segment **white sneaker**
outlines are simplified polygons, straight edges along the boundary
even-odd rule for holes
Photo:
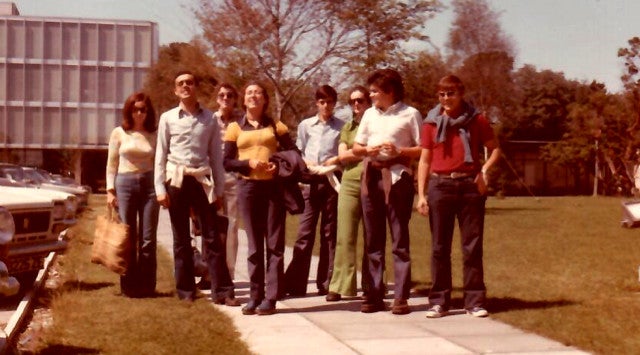
[[[433,305],[428,308],[428,309],[426,313],[426,317],[429,318],[439,318],[444,316],[448,313],[447,312],[441,305]]]
[[[489,316],[488,315],[488,311],[482,307],[478,306],[477,306],[470,309],[467,309],[467,314],[468,314],[474,317],[478,317],[480,318]]]

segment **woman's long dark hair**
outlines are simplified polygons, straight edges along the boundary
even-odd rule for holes
[[[124,103],[122,111],[123,118],[122,127],[125,131],[132,129],[134,124],[132,115],[136,102],[144,102],[146,109],[146,116],[142,127],[149,133],[154,132],[157,130],[155,109],[154,109],[149,96],[142,92],[136,92],[129,96]]]

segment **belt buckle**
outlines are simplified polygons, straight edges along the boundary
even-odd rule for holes
[[[467,173],[457,172],[451,172],[450,174],[450,178],[452,179],[456,179],[466,177],[469,175]]]

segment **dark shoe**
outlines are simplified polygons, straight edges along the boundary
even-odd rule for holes
[[[203,277],[196,285],[196,287],[201,290],[210,290],[211,288],[211,281],[209,280],[205,280]]]
[[[242,309],[242,314],[245,315],[252,315],[256,314],[256,310],[260,302],[261,301],[251,299]]]
[[[121,295],[125,297],[132,298],[138,298],[140,297],[138,293],[133,291],[121,291]]]
[[[291,297],[297,298],[300,297],[306,297],[306,292],[287,292],[288,296]]]
[[[398,315],[402,315],[410,313],[410,309],[408,305],[406,300],[402,299],[395,299],[392,308],[392,314]]]
[[[318,291],[318,295],[323,296],[328,294],[328,290],[323,288],[319,288]]]
[[[447,315],[448,311],[441,305],[431,305],[428,309],[426,313],[426,317],[429,318],[440,318],[446,315]]]
[[[361,312],[364,313],[372,313],[380,311],[384,311],[386,310],[386,306],[384,302],[382,300],[378,301],[365,300],[362,304],[361,307]]]
[[[259,315],[271,315],[276,313],[276,306],[275,308],[276,301],[272,300],[270,300],[264,299],[261,304],[257,307],[256,312]]]
[[[222,305],[223,304],[227,306],[234,307],[240,306],[241,302],[233,297],[220,297],[222,298],[218,298],[213,302],[216,304]]]
[[[326,296],[326,298],[325,298],[327,302],[333,302],[340,301],[341,299],[341,294],[333,292],[329,292]]]

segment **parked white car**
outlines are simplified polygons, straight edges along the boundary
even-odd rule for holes
[[[88,204],[88,197],[90,193],[89,189],[80,185],[74,185],[62,183],[53,179],[53,177],[45,170],[28,167],[19,167],[22,171],[22,181],[25,186],[34,187],[42,189],[60,191],[76,195],[78,199],[78,208],[85,208]],[[0,174],[3,169],[7,169],[6,165],[4,166],[0,166]]]
[[[79,207],[78,199],[76,195],[59,191],[40,189],[29,187],[19,187],[5,183],[6,178],[0,178],[0,193],[3,191],[8,191],[14,194],[25,194],[29,196],[36,195],[47,197],[53,201],[54,205],[54,211],[53,215],[54,221],[53,232],[57,235],[76,223],[77,219],[76,218]]]
[[[44,258],[52,251],[64,251],[67,247],[67,242],[63,239],[58,231],[64,221],[67,210],[72,205],[66,200],[54,200],[51,193],[60,193],[52,191],[43,194],[43,190],[36,189],[0,186],[0,206],[4,207],[10,214],[14,224],[15,232],[9,243],[0,247],[1,255],[6,255],[5,261],[9,274],[16,277],[24,284],[31,284],[44,264]]]
[[[13,296],[19,292],[20,286],[18,280],[14,277],[9,275],[7,267],[3,260],[6,260],[8,248],[4,248],[0,247],[2,249],[2,253],[0,253],[0,299]],[[13,217],[9,211],[5,208],[0,206],[0,246],[6,245],[12,241],[15,231],[15,226]]]

